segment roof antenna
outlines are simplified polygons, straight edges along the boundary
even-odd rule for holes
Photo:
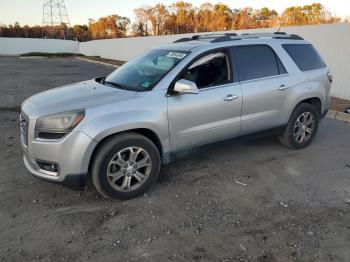
[[[277,33],[280,32],[281,27],[281,23],[282,22],[278,21],[279,26],[277,32],[276,30]]]

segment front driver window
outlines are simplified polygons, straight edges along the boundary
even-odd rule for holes
[[[200,58],[191,64],[184,73],[181,78],[191,81],[196,83],[196,84],[199,89],[207,87],[215,86],[225,84],[231,81],[230,69],[228,56],[225,51],[221,51],[206,55]]]

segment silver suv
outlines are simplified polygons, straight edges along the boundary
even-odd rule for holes
[[[305,148],[315,137],[320,121],[329,108],[332,76],[322,59],[312,45],[298,36],[279,32],[268,34],[243,34],[203,35],[180,39],[173,43],[153,49],[127,63],[107,76],[50,90],[30,97],[22,105],[20,126],[25,166],[34,176],[73,187],[83,187],[89,176],[97,190],[107,198],[125,200],[142,194],[156,182],[162,165],[170,162],[180,153],[202,145],[260,131],[279,130],[279,139],[283,145],[295,149]]]

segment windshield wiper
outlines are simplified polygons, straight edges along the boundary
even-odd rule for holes
[[[105,84],[111,85],[111,86],[119,88],[124,90],[133,91],[132,89],[127,86],[123,85],[122,85],[118,83],[108,81],[107,82],[104,78],[102,83]]]

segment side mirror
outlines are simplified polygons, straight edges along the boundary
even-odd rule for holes
[[[175,91],[181,94],[198,94],[199,91],[198,90],[196,83],[193,82],[188,80],[182,79],[180,79],[175,83],[174,90]]]

